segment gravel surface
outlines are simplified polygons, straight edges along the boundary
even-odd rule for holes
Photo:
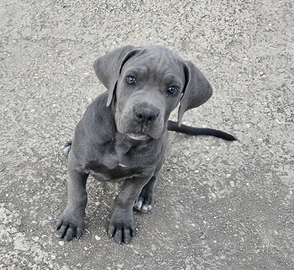
[[[106,0],[98,1],[0,0],[0,86],[1,99],[0,110],[0,269],[84,269],[129,270],[136,269],[215,270],[294,269],[294,175],[293,171],[294,159],[294,9],[292,0],[279,1],[275,0],[220,1],[212,0],[188,1],[167,0],[149,1],[122,1]],[[134,213],[139,232],[130,245],[120,245],[108,238],[106,231],[114,198],[119,190],[119,184],[100,183],[91,178],[88,182],[89,199],[86,216],[86,229],[82,239],[66,242],[58,238],[54,227],[57,219],[66,204],[67,175],[66,160],[58,147],[72,138],[75,126],[91,101],[105,89],[95,76],[92,64],[97,57],[113,49],[127,44],[138,45],[158,44],[167,46],[185,59],[194,62],[210,81],[214,89],[214,95],[206,104],[185,114],[184,123],[192,126],[217,128],[235,135],[240,141],[229,142],[209,137],[192,137],[170,132],[166,161],[156,185],[153,211],[146,215]],[[176,112],[171,118],[176,119]]]

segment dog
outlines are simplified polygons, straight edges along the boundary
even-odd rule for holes
[[[74,238],[80,238],[83,232],[85,211],[87,202],[86,183],[89,174],[101,181],[124,181],[123,187],[116,198],[108,229],[109,236],[119,243],[129,243],[136,232],[133,214],[133,207],[144,214],[152,209],[153,189],[156,179],[164,161],[164,155],[167,145],[168,129],[193,135],[212,135],[228,140],[236,140],[232,135],[213,129],[199,129],[181,125],[184,112],[205,103],[212,96],[212,87],[205,77],[192,62],[183,60],[175,53],[163,46],[148,46],[140,47],[126,46],[110,52],[95,61],[94,66],[96,74],[108,91],[100,95],[90,104],[75,131],[74,140],[64,145],[63,150],[68,156],[68,202],[56,225],[60,237],[68,241]],[[168,121],[171,112],[176,108],[179,103],[178,122]]]

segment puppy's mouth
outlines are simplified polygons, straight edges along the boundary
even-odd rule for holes
[[[138,140],[146,140],[150,138],[150,136],[142,133],[127,133],[127,134],[131,139]]]

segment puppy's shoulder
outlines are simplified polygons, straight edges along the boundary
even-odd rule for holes
[[[90,136],[95,136],[95,137],[99,136],[103,138],[105,137],[112,136],[112,133],[115,132],[115,126],[114,122],[113,115],[111,108],[106,106],[108,94],[105,92],[97,97],[88,107],[80,123],[86,134]]]
[[[111,113],[112,115],[110,108],[106,106],[107,100],[107,96],[108,96],[107,92],[106,92],[96,97],[88,107],[83,117],[83,121],[88,122],[93,122],[91,121],[97,122],[97,121],[101,122],[104,118],[104,120],[108,120],[109,117],[111,117]]]

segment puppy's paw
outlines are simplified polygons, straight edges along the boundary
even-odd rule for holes
[[[60,148],[67,157],[71,149],[72,143],[72,141],[68,142],[61,146]]]
[[[151,211],[152,207],[153,195],[153,185],[151,184],[152,185],[147,184],[147,185],[143,187],[140,194],[136,200],[133,207],[142,213],[146,213],[150,211]]]
[[[139,196],[135,202],[134,204],[134,208],[142,213],[146,213],[150,211],[151,211],[152,207],[152,196],[151,198],[149,197],[143,197]]]
[[[82,216],[74,215],[76,214],[63,213],[58,221],[56,225],[56,229],[58,230],[58,234],[60,238],[64,238],[64,240],[69,241],[70,241],[74,238],[79,238],[82,236],[84,224],[83,226],[83,218]]]
[[[114,239],[117,243],[123,243],[127,244],[131,242],[132,237],[134,237],[136,232],[136,229],[135,224],[132,215],[124,217],[122,216],[115,216],[113,215],[110,222],[109,226],[108,231],[109,236]]]

